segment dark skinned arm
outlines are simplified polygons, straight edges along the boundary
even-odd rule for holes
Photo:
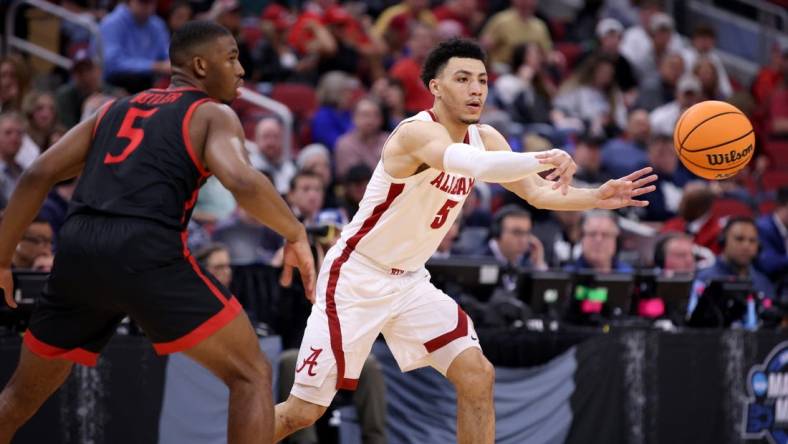
[[[300,272],[307,298],[314,303],[314,286],[315,276],[314,261],[304,227],[293,214],[289,207],[266,176],[251,166],[245,149],[243,129],[234,111],[225,105],[210,103],[200,107],[195,115],[192,125],[200,125],[201,121],[207,123],[205,134],[203,156],[207,167],[234,196],[240,206],[254,218],[283,236],[287,240],[284,251],[284,267],[281,280],[282,285],[288,286],[292,279],[292,268],[297,267]]]

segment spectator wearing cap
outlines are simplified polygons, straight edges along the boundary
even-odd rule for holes
[[[259,81],[271,83],[294,81],[302,77],[308,79],[308,73],[313,66],[299,58],[295,50],[288,44],[287,37],[290,27],[295,23],[295,18],[288,9],[276,3],[271,3],[262,11],[261,24],[264,37],[261,41],[253,55]]]
[[[627,30],[623,36],[620,49],[622,54],[627,58],[635,69],[637,75],[641,82],[645,81],[650,77],[657,77],[659,62],[664,55],[672,52],[681,53],[683,49],[683,45],[679,36],[675,31],[675,25],[671,17],[660,11],[659,2],[647,1],[641,8],[641,26],[633,27]]]
[[[405,98],[405,109],[410,115],[429,108],[433,105],[434,97],[420,79],[421,68],[429,52],[435,44],[436,36],[434,28],[421,24],[414,24],[411,28],[411,33],[407,43],[409,55],[400,59],[390,68],[389,73],[391,77],[400,81],[404,88]]]
[[[263,117],[255,127],[255,142],[258,152],[253,152],[250,157],[252,165],[257,169],[269,175],[279,194],[286,194],[289,190],[290,182],[297,171],[295,164],[290,158],[285,156],[284,147],[285,130],[280,120],[275,117]]]
[[[321,78],[316,91],[318,101],[320,105],[311,120],[311,135],[314,142],[321,144],[333,151],[338,138],[350,130],[352,126],[352,119],[351,112],[354,90],[358,84],[356,79],[341,71],[332,71],[324,74]]]
[[[578,137],[573,157],[578,167],[573,179],[577,186],[586,187],[597,187],[613,177],[610,174],[603,166],[601,152],[601,146],[605,140],[603,137],[595,136],[589,133],[585,133]]]
[[[435,7],[432,11],[439,25],[445,22],[452,22],[457,23],[460,27],[462,37],[473,37],[481,24],[484,20],[484,13],[479,9],[477,0],[448,0],[442,4]]]
[[[638,97],[636,102],[636,106],[651,111],[674,100],[678,82],[685,70],[684,59],[679,53],[671,53],[666,55],[660,60],[659,67],[659,75],[656,77],[651,77],[641,82]]]
[[[725,98],[730,97],[733,93],[733,89],[728,74],[716,49],[716,30],[707,24],[700,24],[694,28],[691,38],[691,45],[685,48],[682,53],[685,62],[685,66],[687,70],[693,69],[701,58],[707,59],[712,65],[716,71],[718,82],[719,94]]]
[[[602,151],[602,166],[613,177],[622,177],[648,165],[648,157],[646,153],[646,148],[650,133],[649,113],[643,109],[634,109],[629,114],[626,130],[619,136],[604,143]]]
[[[319,62],[323,59],[333,57],[337,50],[337,42],[324,24],[323,19],[327,9],[334,5],[334,1],[310,1],[305,3],[302,12],[297,18],[287,34],[287,42],[296,52],[299,58],[299,64],[304,71],[316,70]]]
[[[691,75],[683,75],[678,83],[676,90],[676,100],[654,109],[650,114],[650,121],[652,133],[663,135],[672,135],[677,121],[681,114],[687,109],[700,101],[702,92],[700,83],[698,79]]]
[[[130,93],[135,93],[151,87],[156,76],[167,76],[171,73],[168,55],[169,45],[169,33],[163,20],[154,14],[156,5],[155,0],[127,0],[127,2],[118,4],[113,11],[102,19],[99,27],[103,54],[105,80],[111,84],[125,89]]]
[[[342,207],[349,218],[352,218],[358,210],[361,201],[364,195],[367,186],[372,176],[373,172],[366,164],[358,164],[349,168],[343,180],[344,188],[342,203]]]
[[[80,122],[84,103],[91,95],[98,94],[117,95],[121,92],[111,87],[102,81],[102,70],[100,64],[95,61],[87,49],[80,49],[72,59],[71,77],[69,82],[56,89],[55,98],[58,121],[68,129]]]
[[[612,18],[604,18],[598,22],[595,32],[598,40],[598,46],[595,52],[603,54],[615,60],[615,73],[616,83],[622,91],[632,96],[633,101],[638,87],[638,79],[632,66],[628,59],[621,54],[620,49],[620,45],[625,27],[617,20]]]
[[[388,53],[398,55],[400,52],[404,43],[408,40],[408,35],[414,23],[419,23],[429,28],[434,29],[438,23],[436,18],[430,9],[428,0],[403,0],[385,9],[377,18],[371,32],[378,39],[386,43],[388,47]]]
[[[776,281],[788,277],[788,186],[783,186],[777,190],[776,208],[769,214],[765,214],[757,220],[757,225],[761,248],[758,257],[758,267],[771,278]]]
[[[359,164],[363,164],[374,170],[380,159],[384,143],[388,137],[388,133],[382,130],[383,119],[381,105],[370,96],[359,100],[355,105],[353,113],[353,129],[338,139],[335,151],[335,171],[339,181],[343,179],[352,166]]]
[[[513,50],[517,45],[532,42],[540,44],[545,52],[550,54],[554,48],[546,23],[534,15],[538,4],[537,0],[511,0],[511,7],[492,16],[482,30],[479,38],[483,46],[488,50],[490,62],[493,66],[493,70],[497,72],[505,72],[510,64]]]

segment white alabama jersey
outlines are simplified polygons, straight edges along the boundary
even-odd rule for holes
[[[435,251],[461,211],[461,207],[475,182],[473,178],[451,174],[432,168],[428,168],[410,177],[401,179],[395,178],[386,173],[380,159],[368,184],[358,210],[350,223],[344,227],[340,240],[333,248],[337,249],[334,253],[348,254],[355,252],[394,272],[400,271],[414,271],[420,269]],[[469,125],[464,142],[481,150],[485,149],[476,125]],[[403,125],[414,120],[429,121],[436,120],[430,111],[423,111],[401,122],[396,131]]]

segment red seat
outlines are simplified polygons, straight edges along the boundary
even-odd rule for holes
[[[295,120],[303,122],[311,116],[318,106],[317,98],[315,90],[312,86],[306,84],[296,83],[278,83],[273,86],[270,96],[272,99],[282,103],[288,107],[294,115]]]
[[[755,214],[753,208],[749,205],[741,200],[734,198],[727,198],[723,197],[715,200],[712,209],[712,214],[717,217],[720,218],[728,216],[747,216],[751,217]]]
[[[763,191],[774,191],[781,187],[788,186],[788,170],[773,169],[765,172],[762,177],[761,182],[763,187]]]
[[[765,214],[769,214],[773,213],[773,212],[777,205],[776,206],[776,201],[772,200],[766,200],[768,201],[764,201],[759,204],[759,213],[763,215]]]
[[[775,169],[788,169],[788,141],[778,140],[780,141],[772,140],[765,140],[763,144],[763,150],[772,162],[771,163]]]

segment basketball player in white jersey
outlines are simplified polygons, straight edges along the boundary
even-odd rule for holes
[[[318,278],[316,299],[300,349],[294,385],[288,400],[276,406],[275,442],[312,423],[322,415],[338,389],[354,389],[362,367],[376,337],[381,332],[403,372],[430,365],[447,377],[457,389],[457,443],[494,443],[493,367],[482,354],[471,320],[453,300],[431,284],[424,265],[460,212],[463,202],[477,180],[500,183],[536,207],[557,210],[613,209],[628,206],[644,206],[648,203],[632,198],[654,190],[649,167],[594,189],[579,189],[568,186],[576,167],[570,156],[558,149],[537,155],[512,152],[504,137],[492,127],[478,124],[488,89],[483,50],[470,40],[451,40],[436,47],[426,59],[421,78],[435,97],[434,107],[402,122],[390,136],[355,217],[343,230],[340,241],[328,251]],[[546,180],[534,173],[555,167]]]

